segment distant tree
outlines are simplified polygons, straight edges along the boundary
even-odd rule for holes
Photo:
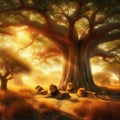
[[[24,61],[21,61],[17,58],[5,50],[0,50],[0,73],[1,87],[2,90],[7,90],[7,84],[8,80],[9,80],[13,79],[13,75],[21,72],[25,72],[26,70],[26,72],[30,70],[28,66],[26,66],[28,65],[22,62]]]
[[[86,89],[95,91],[99,89],[94,83],[91,71],[90,59],[95,56],[100,56],[104,58],[115,58],[116,55],[108,51],[103,50],[97,46],[101,44],[101,43],[118,40],[120,41],[120,1],[118,0],[60,0],[0,0],[0,32],[3,34],[14,34],[14,32],[10,32],[10,26],[17,27],[26,25],[33,36],[34,34],[33,40],[35,40],[35,36],[41,34],[45,37],[48,38],[56,44],[51,47],[48,52],[43,52],[46,54],[42,54],[42,58],[46,59],[48,57],[52,57],[54,52],[57,55],[61,54],[65,60],[63,70],[63,75],[59,87],[64,90],[69,82],[73,83],[73,87],[76,91],[79,87],[83,87]],[[55,50],[52,49],[55,45]],[[29,43],[26,47],[30,45]]]

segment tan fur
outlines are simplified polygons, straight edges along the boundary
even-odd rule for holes
[[[35,88],[36,92],[38,93],[42,90],[44,89],[40,86],[38,84]]]
[[[43,89],[41,86],[37,85],[35,88],[37,94],[43,95],[47,95],[48,93],[48,91]]]
[[[51,84],[49,87],[49,96],[52,97],[56,98],[57,99],[66,99],[72,97],[68,94],[70,93],[64,92],[60,92],[57,87],[56,85]]]
[[[79,88],[77,91],[77,96],[82,97],[90,97],[95,98],[95,92],[90,91],[86,91],[85,88]]]
[[[59,91],[56,85],[52,84],[49,86],[49,95],[51,96],[55,96],[60,93],[59,92]]]
[[[85,92],[85,88],[79,88],[77,91],[77,96],[82,97],[86,97],[87,95],[86,90]]]
[[[66,91],[69,92],[73,92],[73,86],[71,82],[67,84],[67,86]]]

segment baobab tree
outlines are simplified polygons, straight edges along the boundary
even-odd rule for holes
[[[13,78],[13,76],[18,73],[22,72],[26,72],[30,71],[30,69],[27,65],[27,64],[17,58],[8,52],[9,51],[4,50],[0,50],[0,74],[1,88],[3,90],[7,90],[7,84],[8,80],[14,79]]]
[[[32,35],[34,35],[33,40],[34,42],[36,36],[40,34],[52,41],[53,41],[57,49],[54,50],[56,55],[61,54],[65,60],[63,70],[63,75],[61,79],[59,87],[62,89],[65,89],[68,82],[72,82],[74,88],[76,91],[79,87],[83,87],[89,90],[93,90],[95,91],[99,89],[94,83],[91,71],[90,59],[95,56],[100,56],[104,58],[115,58],[116,55],[108,51],[103,50],[98,46],[102,43],[116,40],[120,41],[120,4],[119,0],[111,0],[113,1],[105,0],[48,0],[13,0],[15,1],[9,0],[0,0],[0,31],[3,34],[10,34],[14,35],[14,32],[10,31],[10,26],[16,27],[23,26],[27,26]],[[48,56],[53,56],[51,55],[45,55],[49,53],[43,52],[46,54],[42,54],[42,58]],[[54,46],[52,46],[52,52],[53,53]],[[31,44],[29,43],[25,47]]]

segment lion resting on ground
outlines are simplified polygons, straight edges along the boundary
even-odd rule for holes
[[[86,97],[95,98],[95,92],[90,91],[86,91],[85,88],[79,88],[77,91],[77,96],[82,97]]]
[[[50,97],[52,97],[58,99],[65,99],[70,98],[70,97],[69,93],[65,92],[63,92],[63,93],[59,91],[56,85],[52,84],[49,86],[49,92],[48,92]]]
[[[67,85],[66,91],[72,93],[74,92],[73,85],[70,81]]]
[[[44,95],[48,94],[49,93],[40,86],[38,84],[35,88],[37,94]]]

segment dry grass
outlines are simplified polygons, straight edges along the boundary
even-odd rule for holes
[[[34,92],[30,89],[22,89],[18,91],[19,96],[20,96],[24,99],[28,99],[32,97],[32,92]]]
[[[6,107],[4,105],[0,105],[0,119],[2,115],[3,116],[4,116],[6,112]]]
[[[28,90],[24,90],[19,93],[16,93],[12,91],[0,91],[0,120],[2,119],[5,120],[14,120],[12,119],[17,120],[34,120],[35,115],[34,114],[36,111],[33,106],[33,105],[28,103],[27,101],[26,103],[26,99],[30,97],[30,91]]]
[[[104,102],[99,100],[89,99],[84,99],[82,100],[73,107],[72,108],[77,117],[82,119],[85,120],[120,120],[120,103],[118,102]]]
[[[74,117],[71,115],[61,111],[59,107],[60,106],[62,102],[62,105],[66,103],[64,102],[48,98],[40,98],[39,101],[33,101],[35,100],[32,95],[32,91],[28,89],[22,89],[24,90],[20,90],[19,93],[17,93],[10,91],[0,91],[0,120],[76,120],[76,118],[84,120],[120,120],[120,102],[110,101],[104,102],[106,101],[95,99],[85,98],[81,98],[79,102],[73,103],[71,103],[70,107],[68,108],[74,111]]]
[[[70,114],[64,112],[60,110],[58,106],[52,103],[44,101],[40,101],[38,105],[38,108],[37,108],[41,115],[40,116],[39,120],[79,120]]]
[[[54,103],[47,102],[42,100],[42,101],[39,102],[38,107],[39,111],[42,113],[49,113],[60,112],[60,111],[57,105],[53,104]]]
[[[116,85],[111,85],[107,86],[109,85],[104,85],[98,84],[98,86],[104,89],[112,90],[113,91],[120,92],[120,84]]]
[[[33,119],[35,110],[32,105],[25,102],[21,102],[21,103],[17,101],[13,103],[12,103],[7,111],[7,117],[10,118],[14,118],[15,120],[19,119],[22,120],[26,119],[24,120],[29,120],[27,119],[32,120]]]
[[[14,92],[12,91],[0,91],[0,119],[10,120],[14,118],[16,120],[19,118],[22,118],[18,120],[25,120],[23,119],[27,120],[27,119],[32,117],[30,116],[34,114],[31,114],[35,111],[32,105],[27,103],[25,100],[26,96],[26,92],[21,92],[23,93],[22,95]],[[27,96],[28,98],[28,95]]]
[[[10,91],[5,91],[1,90],[0,93],[0,103],[5,105],[9,106],[9,104],[10,104],[14,101],[19,101],[23,99],[19,96],[19,95],[14,92]]]
[[[0,91],[0,120],[76,120],[69,114],[68,116],[68,114],[61,111],[59,109],[55,104],[51,104],[51,102],[47,102],[42,100],[38,102],[33,101],[32,95],[30,90],[26,89],[25,89],[23,90],[22,90],[18,93],[17,93],[10,91]],[[27,102],[30,101],[32,102]]]

